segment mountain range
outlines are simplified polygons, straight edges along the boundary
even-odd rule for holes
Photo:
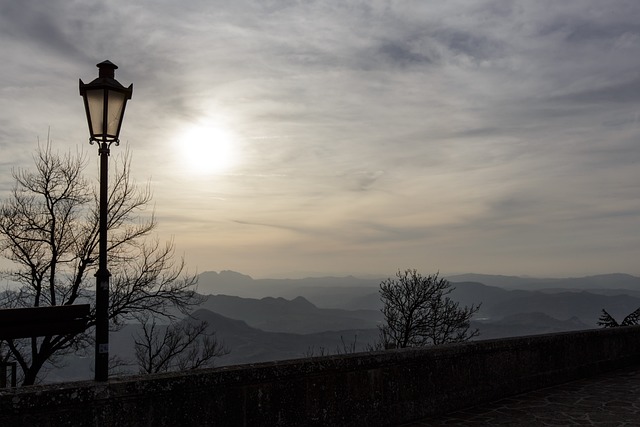
[[[617,318],[622,318],[640,306],[640,278],[624,274],[612,274],[562,279],[542,279],[492,275],[465,274],[448,277],[454,288],[450,296],[463,305],[482,304],[477,316],[486,320],[496,321],[513,314],[539,312],[560,320],[565,320],[575,317],[589,327],[596,327],[602,308]],[[249,298],[279,297],[294,300],[300,296],[318,308],[344,310],[333,313],[335,321],[323,320],[315,331],[325,327],[336,328],[347,326],[354,316],[352,312],[362,311],[355,318],[365,317],[367,322],[380,319],[371,311],[379,311],[382,306],[378,292],[378,286],[382,279],[359,279],[352,276],[339,278],[335,277],[296,279],[253,279],[249,276],[230,271],[206,272],[199,276],[199,289],[201,293],[221,294]],[[256,317],[247,317],[246,321],[251,325],[269,330],[288,331],[282,326],[288,322],[287,318],[278,319],[276,314],[268,318],[257,319],[263,315],[256,313]],[[231,299],[223,301],[211,299],[202,307],[232,317],[235,307]],[[311,317],[318,315],[318,311],[301,309],[297,312]],[[300,332],[299,327],[291,325],[288,332]],[[358,320],[353,325],[358,328],[366,326]],[[267,300],[262,305],[272,304],[277,306],[278,302]],[[288,319],[296,321],[289,312]]]
[[[382,319],[378,287],[381,280],[338,277],[295,279],[255,279],[237,272],[203,272],[199,277],[199,292],[205,295],[204,302],[191,314],[195,318],[204,320],[231,352],[216,361],[217,365],[259,362],[365,350],[375,342]],[[533,279],[517,277],[467,274],[450,277],[454,289],[449,296],[462,305],[482,304],[471,326],[480,330],[479,339],[485,339],[595,328],[602,308],[620,320],[640,306],[640,278],[618,274],[566,279]],[[50,381],[91,378],[92,357],[74,355],[67,358],[67,368],[51,370]],[[133,336],[140,331],[140,325],[130,324],[111,335],[112,354],[133,361]]]
[[[381,312],[377,310],[320,309],[303,297],[299,296],[291,300],[280,297],[267,297],[260,299],[241,298],[236,296],[220,295],[209,295],[206,300],[200,307],[233,319],[241,319],[251,326],[265,331],[278,332],[286,332],[304,334],[352,329],[358,329],[375,328],[377,324],[383,320]]]
[[[507,289],[538,290],[548,289],[566,290],[570,289],[589,290],[625,290],[640,291],[640,278],[631,275],[618,273],[598,275],[575,278],[534,278],[511,276],[476,274],[470,273],[468,274],[448,276],[447,279],[453,282],[464,282],[466,281],[482,283],[486,285],[495,286]]]

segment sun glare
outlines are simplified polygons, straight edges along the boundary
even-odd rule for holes
[[[179,138],[178,145],[182,155],[182,159],[185,163],[189,172],[197,174],[212,174],[223,173],[232,167],[235,161],[233,139],[229,132],[217,126],[199,125],[188,129],[181,134]]]

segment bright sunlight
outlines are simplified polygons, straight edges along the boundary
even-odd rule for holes
[[[202,124],[186,129],[178,138],[178,145],[181,153],[182,159],[186,164],[190,172],[197,174],[216,174],[225,172],[233,166],[235,161],[233,138],[230,132],[218,126],[212,125]]]

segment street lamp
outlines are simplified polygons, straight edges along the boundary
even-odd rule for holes
[[[121,85],[115,78],[116,65],[107,60],[98,64],[99,74],[98,78],[87,84],[80,80],[79,85],[80,94],[83,98],[86,112],[90,135],[90,144],[97,143],[100,160],[99,264],[96,276],[96,331],[95,354],[95,381],[106,381],[108,377],[109,345],[109,320],[108,316],[109,298],[109,282],[110,274],[107,268],[107,235],[108,187],[108,159],[111,144],[119,145],[119,135],[127,101],[131,99],[133,88],[132,84],[127,88]]]

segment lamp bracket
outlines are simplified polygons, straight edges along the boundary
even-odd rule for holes
[[[108,155],[110,154],[110,148],[112,144],[114,144],[118,147],[120,143],[119,139],[112,140],[108,141],[102,141],[96,138],[90,138],[89,142],[91,146],[95,143],[99,144],[98,145],[98,153],[101,154],[104,152]]]
[[[95,138],[90,138],[89,141],[90,145],[92,145],[95,143],[101,144],[104,143],[109,147],[113,144],[114,144],[117,146],[121,145],[119,139],[112,140],[108,141],[103,141],[99,139]]]

